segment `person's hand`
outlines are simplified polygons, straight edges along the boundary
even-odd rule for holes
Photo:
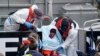
[[[61,46],[59,47],[55,50],[59,53],[63,53],[64,52],[64,48]]]
[[[32,29],[33,27],[32,23],[28,22],[25,22],[24,25],[25,26],[29,29]]]
[[[24,25],[25,26],[29,29],[34,30],[32,31],[37,32],[36,28],[33,24],[29,22],[25,22]]]

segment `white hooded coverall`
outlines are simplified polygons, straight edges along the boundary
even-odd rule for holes
[[[24,24],[25,23],[27,18],[28,18],[29,12],[29,8],[22,8],[24,9],[20,9],[13,14],[8,16],[5,22],[4,23],[4,31],[17,31],[19,29],[20,25],[20,24]],[[35,10],[33,9],[38,9],[37,5],[32,5],[31,8],[33,12]],[[33,23],[33,24],[38,25],[34,23],[37,21],[36,20],[36,18]]]
[[[36,29],[41,32],[42,32],[42,40],[43,48],[41,49],[46,50],[55,50],[59,47],[62,42],[61,36],[59,32],[55,26],[53,25],[47,25],[45,26],[41,26],[43,27]],[[52,29],[56,29],[56,33],[54,37],[51,39],[49,36],[51,28]]]
[[[74,22],[76,25],[76,26],[75,28],[73,23],[71,23],[71,29],[69,31],[68,35],[65,40],[61,45],[64,49],[66,54],[66,56],[78,56],[76,52],[76,51],[78,47],[78,42],[77,44],[78,38],[77,40],[78,35],[77,37],[78,34],[78,31],[79,27],[77,23],[77,22],[74,21]],[[59,18],[57,16],[52,22],[51,24],[54,25],[56,24],[56,21],[55,20]]]

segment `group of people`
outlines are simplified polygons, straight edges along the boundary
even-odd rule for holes
[[[43,15],[43,12],[39,9],[37,5],[32,5],[31,7],[27,8],[20,9],[15,12],[10,14],[7,18],[4,24],[4,31],[23,31],[32,30],[36,32],[42,32],[42,36],[39,36],[43,38],[39,40],[31,35],[31,37],[28,37],[28,39],[26,41],[24,40],[22,45],[19,47],[23,48],[27,46],[29,47],[29,50],[33,50],[32,49],[37,51],[41,50],[41,54],[39,55],[48,56],[77,56],[76,49],[77,51],[77,36],[79,27],[76,21],[75,21],[71,19],[69,18],[71,17],[59,16],[57,18],[53,19],[53,21],[48,25],[44,25],[40,27],[42,28],[38,28],[39,20],[43,21],[44,20],[48,20],[50,19],[49,16],[47,16]],[[28,52],[26,53],[28,53],[32,52],[30,51]],[[34,40],[29,40],[32,39]]]

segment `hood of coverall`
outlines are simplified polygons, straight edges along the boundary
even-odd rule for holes
[[[39,9],[37,5],[35,5],[35,4],[31,6],[32,10],[37,9]]]

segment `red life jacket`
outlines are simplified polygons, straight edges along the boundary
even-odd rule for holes
[[[71,26],[70,19],[68,21],[68,28],[66,28],[66,31],[62,32],[62,31],[58,29],[61,27],[62,20],[63,20],[61,16],[60,18],[57,19],[59,19],[56,23],[55,25],[59,31],[61,31],[62,35],[61,33],[62,37],[62,39],[65,40],[67,38],[69,31],[71,27],[69,26]]]
[[[63,20],[62,17],[59,17],[57,21],[56,22],[55,27],[56,25],[57,29],[60,28],[62,21]]]
[[[34,11],[33,13],[31,6],[29,9],[29,13],[27,19],[26,20],[27,22],[31,22],[31,21],[35,15]],[[33,19],[32,24],[34,21]]]

